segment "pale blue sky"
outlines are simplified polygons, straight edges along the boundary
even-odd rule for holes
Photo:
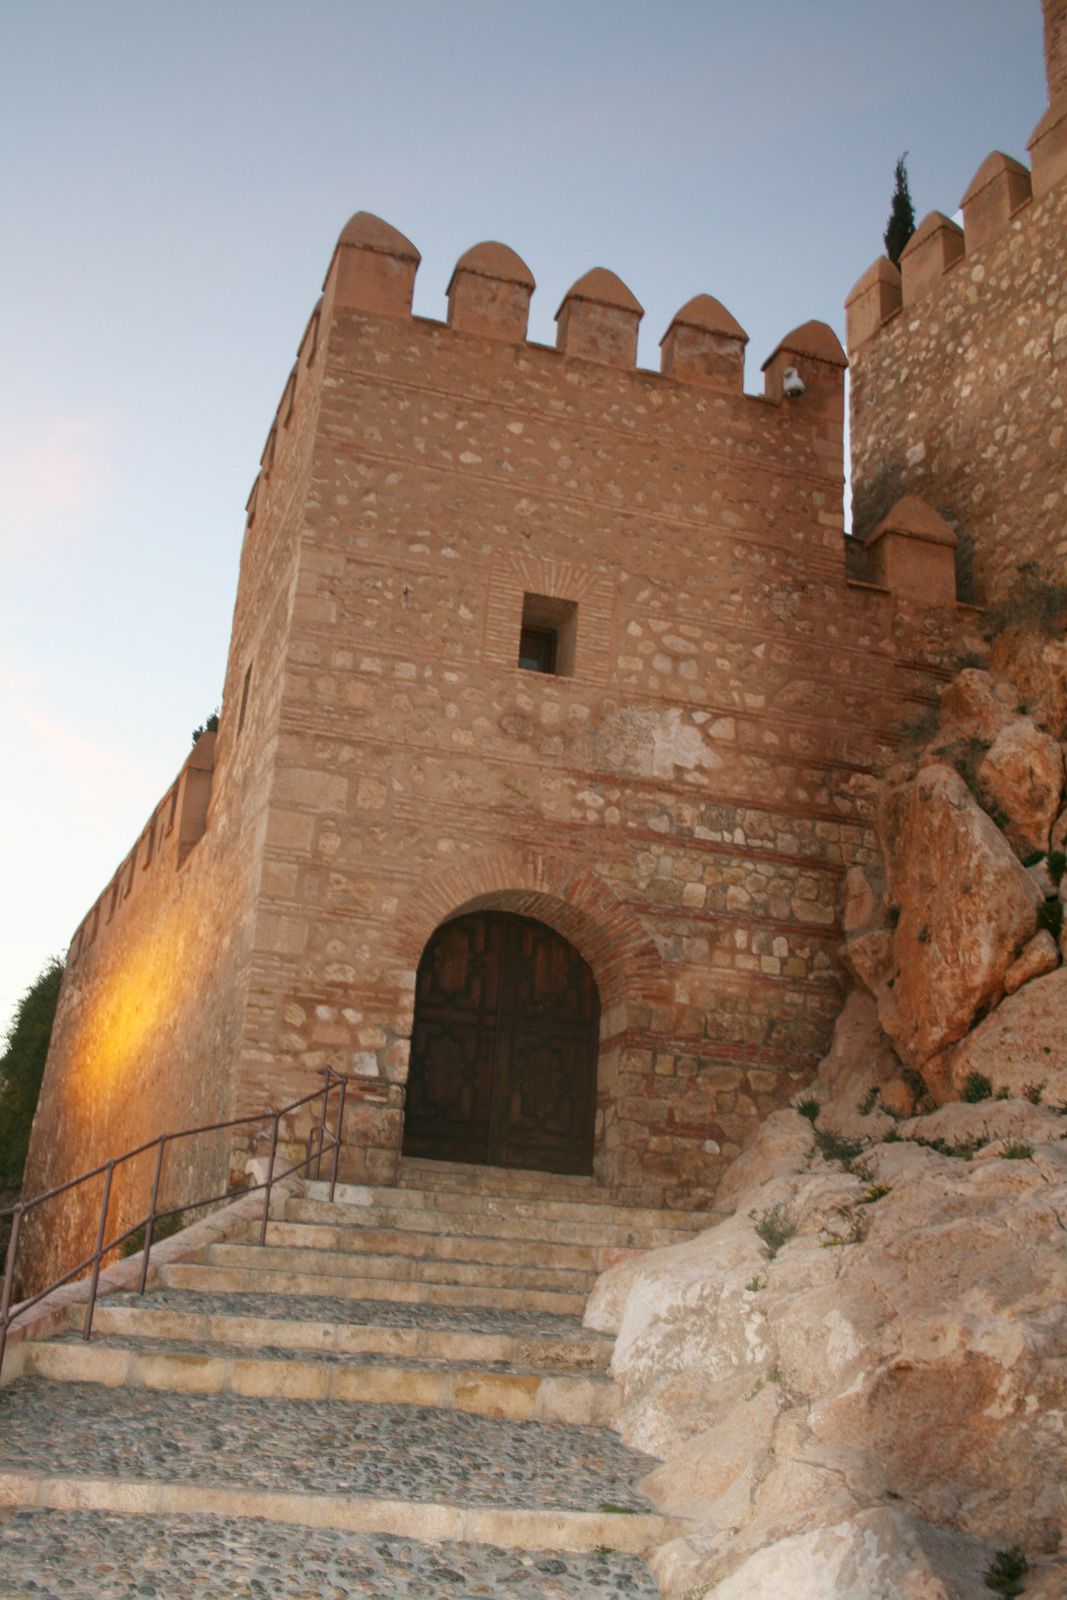
[[[276,401],[341,225],[358,208],[381,213],[422,250],[415,310],[439,318],[454,259],[474,241],[498,237],[522,253],[537,279],[530,334],[548,342],[562,291],[593,264],[617,270],[646,308],[639,360],[652,367],[672,311],[700,290],[718,295],[750,332],[748,388],[780,335],[812,316],[841,328],[845,292],[880,250],[895,157],[907,147],[916,211],[954,210],[973,172],[993,147],[1020,156],[1045,104],[1039,0],[660,0],[448,0],[5,0],[0,7],[0,170],[3,385],[0,395],[0,822],[4,914],[0,922],[0,1023],[50,952],[60,952],[185,756],[190,730],[219,700],[247,494]]]

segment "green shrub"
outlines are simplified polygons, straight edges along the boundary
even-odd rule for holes
[[[1047,900],[1039,907],[1037,917],[1037,925],[1039,929],[1046,929],[1058,942],[1063,925],[1063,905],[1061,901],[1057,899]]]
[[[1032,631],[1049,638],[1061,636],[1067,623],[1067,586],[1049,582],[1042,574],[1038,561],[1028,561],[1018,565],[1017,574],[1001,603],[987,609],[981,629],[988,639],[994,639],[1011,628]]]
[[[975,1070],[968,1074],[960,1097],[966,1103],[977,1103],[993,1097],[993,1087],[990,1079],[985,1075]]]
[[[796,1104],[796,1109],[800,1115],[810,1121],[813,1125],[817,1120],[821,1110],[820,1103],[812,1097],[807,1097]]]
[[[749,1214],[754,1223],[755,1231],[767,1247],[769,1258],[773,1259],[780,1248],[797,1234],[797,1223],[781,1201],[757,1218],[755,1212]]]
[[[984,1583],[987,1588],[1011,1600],[1023,1593],[1025,1585],[1023,1580],[1029,1569],[1029,1562],[1020,1547],[1016,1545],[996,1553],[984,1576]]]
[[[1000,1153],[1001,1159],[1008,1160],[1030,1160],[1034,1153],[1033,1145],[1024,1141],[1011,1141],[1006,1144]]]
[[[1060,851],[1050,851],[1047,858],[1047,868],[1053,884],[1058,888],[1067,868],[1067,853]]]

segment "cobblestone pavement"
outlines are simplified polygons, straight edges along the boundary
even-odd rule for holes
[[[329,1297],[295,1296],[253,1292],[233,1294],[164,1289],[151,1291],[143,1297],[127,1292],[109,1294],[99,1303],[103,1306],[136,1306],[147,1310],[162,1309],[212,1315],[222,1314],[295,1319],[322,1322],[414,1328],[441,1331],[474,1332],[523,1337],[580,1339],[602,1343],[604,1336],[585,1329],[578,1318],[547,1313],[527,1313],[483,1307],[455,1308],[381,1301],[356,1301]]]
[[[474,1358],[462,1360],[447,1360],[416,1357],[405,1354],[370,1352],[353,1353],[229,1343],[98,1334],[93,1336],[92,1345],[104,1348],[121,1348],[146,1354],[207,1355],[248,1360],[264,1358],[282,1361],[316,1362],[328,1365],[398,1367],[414,1370],[453,1372],[479,1372],[512,1375],[545,1376],[547,1368]],[[84,1346],[82,1335],[72,1330],[48,1342]],[[601,1377],[605,1375],[582,1373],[582,1377]],[[559,1376],[558,1370],[550,1375]]]
[[[655,1464],[608,1430],[593,1426],[499,1420],[441,1408],[275,1400],[216,1394],[201,1396],[70,1383],[63,1386],[60,1406],[54,1384],[31,1377],[0,1392],[0,1467],[276,1489],[442,1501],[466,1505],[497,1505],[594,1511],[605,1506],[648,1511],[651,1505],[630,1486]]]
[[[654,1600],[659,1591],[641,1560],[607,1551],[587,1555],[507,1551],[484,1546],[431,1544],[384,1536],[360,1536],[281,1525],[184,1516],[143,1519],[103,1513],[0,1509],[0,1600],[176,1600],[427,1600]]]

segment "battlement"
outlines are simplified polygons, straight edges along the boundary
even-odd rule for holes
[[[68,967],[74,966],[121,918],[132,898],[139,898],[150,876],[153,885],[162,874],[179,869],[206,830],[217,735],[209,731],[200,736],[176,778],[152,812],[133,847],[75,931],[67,958]]]
[[[1067,328],[1062,291],[1063,240],[1067,229],[1067,0],[1045,0],[1045,55],[1050,103],[1028,142],[1031,166],[997,150],[982,160],[960,201],[962,224],[939,210],[925,216],[902,253],[899,269],[882,256],[859,279],[846,299],[846,338],[851,364],[851,431],[854,534],[868,543],[863,553],[871,570],[881,561],[874,537],[897,502],[920,495],[955,534],[959,594],[967,600],[994,601],[1007,592],[1021,562],[1038,561],[1051,582],[1067,573],[1067,490],[1062,469],[1063,360],[1067,353]]]
[[[900,315],[901,310],[931,299],[966,268],[974,266],[1011,227],[1025,229],[1039,203],[1067,178],[1067,93],[1046,112],[1031,138],[1032,171],[1009,155],[995,150],[983,160],[960,202],[964,226],[935,209],[922,220],[903,251],[899,269],[885,256],[879,257],[852,288],[846,300],[846,341],[850,357]]]

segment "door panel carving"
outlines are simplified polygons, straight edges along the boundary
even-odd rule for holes
[[[403,1150],[409,1155],[574,1173],[591,1172],[599,1008],[596,985],[587,963],[565,939],[540,922],[497,911],[462,916],[436,930],[419,965]]]

